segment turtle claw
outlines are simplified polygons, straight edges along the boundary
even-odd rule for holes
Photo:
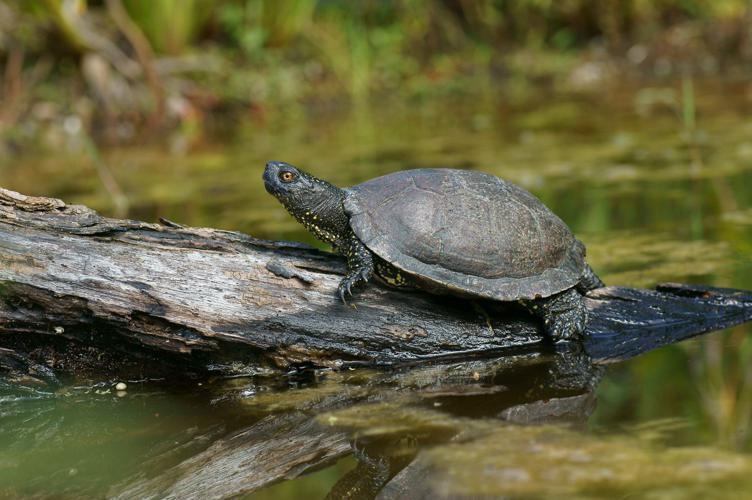
[[[344,305],[348,305],[346,300],[347,296],[353,297],[353,289],[359,285],[367,283],[370,276],[370,269],[363,269],[347,275],[340,283],[338,287],[338,294]]]
[[[341,300],[344,305],[348,305],[347,300],[347,295],[353,297],[352,289],[353,281],[354,281],[351,277],[347,277],[339,284],[338,289],[338,293]]]
[[[365,246],[361,243],[354,234],[351,234],[350,245],[346,250],[348,272],[338,285],[338,292],[343,304],[347,305],[346,296],[353,297],[353,290],[359,286],[367,283],[373,272],[373,263],[372,256]]]

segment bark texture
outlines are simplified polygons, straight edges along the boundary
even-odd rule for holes
[[[345,268],[342,258],[295,243],[260,240],[240,233],[185,227],[165,221],[161,224],[105,218],[85,207],[68,205],[57,199],[29,197],[0,188],[0,347],[8,368],[36,363],[71,370],[117,369],[127,365],[143,374],[180,369],[200,372],[245,373],[286,370],[295,365],[331,367],[366,364],[396,364],[488,354],[508,350],[549,348],[536,322],[514,306],[481,303],[488,316],[465,300],[394,290],[373,283],[357,295],[353,307],[343,306],[334,294]],[[605,362],[623,359],[667,343],[752,319],[752,294],[747,292],[668,284],[653,291],[608,287],[591,292],[586,300],[591,316],[585,348],[592,357]],[[80,360],[104,359],[100,367]]]
[[[752,320],[752,292],[670,284],[649,290],[608,287],[591,291],[586,300],[591,317],[586,342],[552,345],[542,337],[537,323],[516,307],[484,302],[476,305],[459,299],[393,290],[373,284],[359,294],[354,308],[341,305],[334,292],[345,269],[341,258],[300,244],[259,240],[240,233],[104,218],[84,206],[68,206],[60,200],[28,197],[0,188],[0,376],[0,380],[27,386],[55,386],[59,374],[92,375],[174,376],[187,373],[275,374],[295,366],[400,365],[394,370],[338,371],[299,394],[283,394],[257,398],[257,405],[287,407],[245,428],[217,438],[222,432],[210,429],[150,459],[174,464],[163,473],[131,477],[111,489],[110,496],[122,498],[229,498],[324,467],[354,451],[360,464],[333,487],[334,497],[373,497],[394,477],[381,494],[390,499],[406,484],[417,484],[409,456],[393,460],[383,451],[400,433],[351,442],[363,417],[386,421],[390,415],[444,429],[448,441],[466,431],[468,419],[444,420],[427,410],[425,401],[463,400],[463,412],[472,407],[480,420],[494,418],[519,423],[584,422],[595,407],[594,390],[606,365],[688,337]],[[197,450],[179,460],[186,449]]]

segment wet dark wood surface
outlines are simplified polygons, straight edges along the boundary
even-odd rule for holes
[[[345,267],[341,257],[294,243],[260,240],[240,233],[106,218],[85,207],[67,205],[60,200],[28,197],[0,189],[0,343],[6,359],[38,353],[30,362],[44,364],[43,350],[90,349],[117,353],[118,359],[139,365],[142,371],[157,364],[160,369],[252,373],[288,369],[292,366],[390,365],[550,348],[535,322],[520,310],[486,303],[481,305],[492,317],[492,330],[480,309],[461,299],[393,290],[374,284],[358,294],[351,307],[342,305],[334,294]],[[752,296],[749,292],[669,284],[654,290],[608,287],[591,292],[587,299],[591,319],[585,348],[595,361],[614,362],[678,340],[752,319]]]
[[[538,325],[519,310],[481,304],[492,318],[492,330],[478,308],[462,300],[391,290],[374,284],[357,297],[354,308],[341,305],[334,292],[344,270],[342,258],[298,244],[260,240],[238,233],[104,218],[86,208],[0,190],[0,376],[23,385],[55,385],[57,372],[99,376],[132,372],[142,376],[216,372],[224,374],[275,374],[295,366],[332,367],[374,365],[395,367],[371,375],[348,390],[313,393],[310,407],[302,404],[219,439],[197,436],[196,453],[155,477],[138,476],[112,487],[111,496],[152,498],[183,497],[187,494],[219,499],[249,492],[333,463],[353,451],[345,430],[316,417],[324,412],[370,404],[405,404],[402,398],[483,397],[483,416],[521,423],[559,421],[584,422],[594,407],[594,392],[605,364],[617,362],[661,346],[752,319],[752,292],[684,285],[664,285],[655,290],[608,287],[590,292],[587,301],[591,319],[585,343],[552,345],[541,336]],[[367,459],[360,442],[359,466],[336,485],[334,492],[368,492],[371,497],[408,462],[385,471],[379,468],[380,458]],[[497,392],[499,379],[523,384]]]

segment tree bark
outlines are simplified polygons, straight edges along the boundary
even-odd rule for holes
[[[608,287],[590,292],[586,300],[591,317],[585,342],[552,344],[541,335],[538,324],[517,307],[484,302],[476,306],[461,299],[394,290],[373,283],[355,298],[355,307],[344,307],[334,293],[345,268],[341,258],[300,244],[260,240],[235,232],[183,227],[166,221],[161,225],[102,217],[89,209],[52,199],[28,197],[0,189],[0,372],[6,380],[26,386],[55,385],[60,372],[79,376],[176,377],[189,373],[276,374],[295,366],[322,367],[423,364],[420,368],[365,372],[357,384],[339,380],[350,372],[334,372],[330,386],[324,382],[308,388],[307,403],[289,402],[290,408],[239,431],[217,438],[221,431],[206,429],[176,448],[198,450],[177,463],[171,450],[149,458],[156,464],[173,464],[163,473],[130,477],[112,488],[110,496],[155,498],[184,496],[189,492],[209,498],[223,498],[250,492],[328,465],[351,452],[350,437],[337,422],[346,421],[348,408],[367,415],[379,410],[388,414],[404,409],[406,397],[419,414],[425,413],[424,399],[454,397],[483,398],[483,416],[516,422],[585,421],[594,407],[594,392],[603,370],[599,365],[619,361],[666,344],[752,319],[752,292],[683,285],[663,285],[654,290]],[[378,454],[380,442],[357,442],[360,465],[336,484],[333,493],[375,492],[406,464],[384,461]],[[447,440],[461,432],[467,421],[447,422]],[[290,395],[273,393],[256,404],[279,403]],[[498,379],[513,383],[500,397]]]
[[[103,217],[86,207],[68,205],[57,199],[29,197],[0,188],[0,346],[5,359],[16,359],[9,366],[21,366],[20,357],[32,364],[78,372],[122,373],[124,367],[142,376],[189,371],[251,374],[289,369],[294,366],[340,367],[350,365],[387,365],[476,356],[527,349],[549,349],[553,346],[541,335],[538,324],[515,306],[485,302],[476,307],[462,299],[389,289],[373,283],[357,295],[352,306],[343,306],[334,294],[345,268],[342,258],[296,243],[260,240],[240,233],[201,228],[187,228],[164,220],[162,225]],[[591,317],[584,349],[598,362],[617,361],[668,343],[752,319],[752,292],[680,285],[669,285],[650,290],[607,287],[590,292],[586,300]]]

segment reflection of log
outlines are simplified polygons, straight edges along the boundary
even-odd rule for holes
[[[251,373],[299,364],[337,367],[345,363],[396,363],[493,353],[505,348],[538,348],[543,344],[536,324],[518,310],[499,311],[496,304],[483,305],[493,316],[493,336],[483,316],[461,299],[397,291],[372,284],[355,301],[357,309],[341,305],[333,294],[344,267],[339,257],[296,244],[258,240],[238,233],[103,218],[85,207],[66,205],[60,200],[28,197],[0,189],[0,345],[22,357],[37,352],[35,361],[48,362],[53,356],[38,355],[40,346],[61,354],[72,350],[95,350],[89,370],[96,370],[102,353],[117,353],[108,364],[110,371],[126,365],[146,376],[153,370],[219,370]],[[609,287],[591,292],[588,301],[591,318],[586,348],[595,359],[617,360],[700,333],[752,319],[752,295],[745,292],[677,286],[651,291]]]
[[[453,407],[467,417],[468,408],[475,408],[472,415],[480,420],[497,415],[515,421],[520,414],[535,415],[536,421],[561,421],[560,400],[567,408],[566,421],[584,422],[592,410],[593,393],[603,370],[592,365],[584,354],[575,350],[548,355],[530,353],[490,360],[478,360],[416,367],[396,371],[336,372],[309,387],[289,392],[260,394],[244,402],[258,409],[276,408],[273,414],[242,430],[217,440],[207,448],[150,478],[141,473],[112,488],[109,495],[118,498],[182,498],[191,497],[226,498],[249,493],[284,479],[292,479],[306,472],[328,465],[351,452],[350,437],[378,429],[375,435],[355,439],[359,464],[337,483],[330,498],[371,498],[393,476],[411,461],[413,456],[390,457],[390,446],[407,437],[418,442],[429,428],[430,438],[444,442],[467,430],[467,419],[452,417]],[[441,402],[443,413],[426,409],[426,401]],[[582,400],[582,404],[572,404],[575,399]],[[508,385],[496,385],[500,379]],[[223,395],[233,400],[232,393]]]
[[[126,485],[114,488],[111,496],[115,498],[225,498],[257,490],[282,479],[292,479],[316,467],[328,464],[350,452],[350,445],[344,433],[319,428],[311,418],[299,411],[282,416],[272,416],[228,438],[218,440],[206,450],[182,462],[165,474],[147,479],[141,479]]]
[[[343,268],[340,258],[299,245],[258,240],[237,233],[106,219],[85,208],[68,206],[58,200],[31,198],[0,190],[0,372],[7,380],[55,384],[53,368],[78,374],[137,373],[139,377],[211,370],[253,373],[296,365],[338,366],[344,363],[403,363],[495,353],[506,348],[524,348],[527,353],[490,360],[474,360],[365,375],[355,383],[345,383],[346,371],[329,375],[330,381],[311,388],[310,404],[295,404],[243,430],[221,438],[211,429],[179,447],[193,450],[188,458],[176,451],[174,467],[154,477],[136,475],[111,490],[112,495],[152,497],[185,496],[227,497],[248,492],[326,465],[349,452],[349,441],[347,416],[361,412],[387,422],[387,416],[411,406],[422,419],[428,402],[441,402],[443,412],[482,412],[474,417],[498,417],[517,422],[584,421],[593,409],[592,393],[601,371],[591,364],[616,361],[701,333],[752,319],[752,294],[736,291],[670,285],[655,291],[609,288],[593,291],[587,301],[592,320],[584,354],[574,346],[559,346],[560,353],[549,356],[535,324],[518,310],[496,311],[496,304],[483,305],[493,316],[493,337],[483,317],[461,300],[370,287],[356,300],[357,309],[343,307],[333,295]],[[375,491],[402,466],[390,461],[388,474],[379,469],[382,451],[404,431],[399,430],[356,443],[363,456],[374,455],[338,484],[335,491]],[[448,418],[446,422],[430,422],[446,430],[446,440],[463,431],[469,420]],[[279,403],[259,396],[254,401],[260,405]],[[291,393],[278,396],[289,403]],[[315,417],[329,411],[330,419]]]

